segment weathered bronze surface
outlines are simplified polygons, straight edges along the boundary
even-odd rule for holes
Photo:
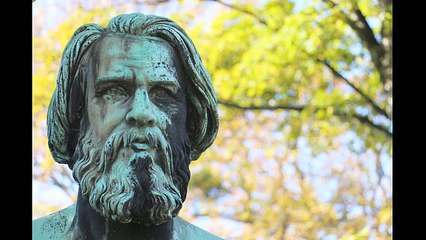
[[[217,134],[218,122],[216,97],[211,80],[190,38],[175,22],[163,17],[138,14],[124,14],[111,19],[106,29],[94,24],[84,25],[77,30],[64,50],[56,86],[48,111],[48,131],[49,147],[55,160],[60,163],[67,164],[72,169],[74,178],[79,184],[79,193],[77,203],[63,210],[33,221],[33,239],[221,239],[177,217],[185,199],[190,175],[189,164],[212,144]]]

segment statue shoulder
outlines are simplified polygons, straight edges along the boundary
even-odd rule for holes
[[[223,240],[223,239],[208,232],[190,223],[179,217],[174,218],[174,240]]]
[[[32,240],[62,239],[62,237],[66,232],[66,231],[70,226],[73,220],[75,213],[75,204],[59,211],[32,221]]]

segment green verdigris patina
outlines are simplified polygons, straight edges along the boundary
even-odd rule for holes
[[[175,22],[163,17],[139,14],[124,14],[111,19],[106,29],[94,24],[84,25],[77,30],[64,50],[55,90],[48,111],[48,129],[49,147],[55,160],[68,165],[72,169],[74,178],[79,184],[79,193],[77,203],[63,210],[33,221],[33,239],[215,239],[219,238],[185,221],[177,216],[185,199],[190,176],[189,164],[212,144],[217,134],[218,122],[216,97],[211,80],[190,38]]]

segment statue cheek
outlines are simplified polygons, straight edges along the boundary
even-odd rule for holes
[[[121,108],[107,108],[100,122],[105,133],[108,134],[114,130],[112,129],[114,129],[123,122],[125,121],[126,111],[125,109]]]
[[[94,129],[96,133],[101,139],[105,139],[125,118],[126,112],[126,108],[118,104],[106,104],[102,99],[94,98],[90,103],[88,107],[89,118],[90,126]]]
[[[173,123],[171,121],[169,115],[162,111],[157,111],[156,114],[156,116],[158,120],[158,127],[163,130],[164,130]]]

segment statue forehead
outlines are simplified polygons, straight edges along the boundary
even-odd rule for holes
[[[169,58],[174,58],[176,55],[174,50],[170,44],[161,38],[148,36],[139,36],[127,34],[110,34],[101,39],[99,44],[97,45],[98,49],[98,56],[101,58],[119,58],[123,57],[128,58],[144,56],[155,56],[159,57],[161,56]]]

